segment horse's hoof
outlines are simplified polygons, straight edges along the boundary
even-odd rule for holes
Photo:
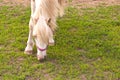
[[[49,46],[54,46],[56,44],[52,43],[49,43]]]
[[[33,51],[32,50],[28,50],[23,52],[26,54],[31,55]]]

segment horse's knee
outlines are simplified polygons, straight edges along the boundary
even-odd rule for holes
[[[29,29],[33,29],[34,24],[33,23],[32,19],[30,19],[29,24]]]

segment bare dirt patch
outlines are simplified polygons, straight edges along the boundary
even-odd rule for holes
[[[74,0],[69,4],[79,8],[91,7],[95,7],[101,5],[107,6],[112,5],[120,5],[120,0]]]
[[[74,6],[80,8],[90,7],[94,7],[99,5],[103,5],[107,6],[112,5],[120,5],[120,0],[73,0],[70,2],[69,2],[66,0],[66,4],[69,5]],[[30,6],[30,0],[3,0],[1,1],[0,2],[0,6],[5,5],[13,5],[11,6],[17,5]]]
[[[1,0],[0,2],[0,6],[8,5],[9,6],[13,6],[17,5],[28,6],[30,5],[30,0]]]

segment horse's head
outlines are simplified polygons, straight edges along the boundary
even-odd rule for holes
[[[37,48],[38,53],[37,51],[38,58],[39,60],[44,58],[45,55],[46,57],[46,50],[49,43],[50,41],[50,43],[53,42],[54,42],[53,37],[53,33],[51,29],[49,24],[51,20],[50,18],[48,19],[44,18],[46,17],[41,16],[38,20],[33,29],[33,36],[35,39],[36,44]]]

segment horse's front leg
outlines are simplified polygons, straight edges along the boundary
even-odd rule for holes
[[[34,44],[32,35],[33,33],[33,29],[34,25],[32,19],[33,18],[30,18],[29,25],[29,34],[26,48],[25,49],[25,53],[28,54],[32,54]],[[31,0],[31,15],[33,15],[35,11],[35,0]]]
[[[52,46],[54,46],[55,42],[53,38],[53,37],[54,36],[50,37],[49,41],[49,45]]]
[[[34,43],[32,33],[33,35],[33,25],[34,27],[32,20],[32,19],[31,17],[29,24],[29,34],[28,38],[27,45],[25,49],[25,53],[28,54],[32,54]]]

